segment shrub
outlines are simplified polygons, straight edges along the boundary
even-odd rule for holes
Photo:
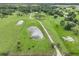
[[[60,25],[63,26],[65,25],[65,21],[63,19],[61,22],[60,20]]]
[[[79,33],[79,26],[77,24],[76,26],[72,28],[73,33],[76,35],[78,35]]]
[[[0,55],[4,56],[8,56],[9,54],[9,52],[3,52],[5,53],[1,53]]]
[[[64,27],[65,30],[71,30],[71,28],[76,26],[77,25],[73,22],[67,22]]]
[[[31,48],[28,48],[29,51]]]
[[[55,18],[57,18],[59,16],[55,14],[54,17]]]
[[[22,43],[18,41],[17,43],[18,45]]]

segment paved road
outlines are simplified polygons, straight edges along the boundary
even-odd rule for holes
[[[52,44],[55,43],[51,37],[48,32],[44,26],[41,21],[37,20],[38,23],[39,21],[39,23],[42,27],[46,33],[48,37]],[[57,56],[62,56],[61,52],[60,51],[56,45],[54,45],[55,51],[56,49]],[[30,14],[30,19],[32,19],[32,14]]]

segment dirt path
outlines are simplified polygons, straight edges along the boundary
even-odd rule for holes
[[[37,20],[37,21],[42,27],[46,33],[48,37],[52,44],[54,44],[55,43],[51,37],[48,32],[44,26],[41,21]],[[62,56],[61,52],[60,51],[56,45],[54,45],[55,51],[56,49],[57,56]],[[32,19],[32,15],[31,13],[29,18]]]
[[[38,20],[37,20],[40,24],[46,33],[48,37],[52,44],[55,42],[53,40],[46,29],[42,23],[43,22],[41,22]],[[62,55],[59,50],[57,46],[55,44],[54,47],[57,53],[57,56],[62,56]]]

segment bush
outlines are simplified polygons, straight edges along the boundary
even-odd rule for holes
[[[32,48],[36,47],[34,46],[33,44]]]
[[[58,24],[55,25],[57,29],[59,26]]]
[[[57,18],[58,16],[59,15],[54,15],[54,18]]]
[[[21,47],[20,44],[21,44],[18,40],[17,45],[16,47],[18,51],[21,51]]]
[[[1,53],[0,55],[4,56],[8,56],[9,54],[9,52],[3,52],[5,53]]]
[[[17,46],[17,51],[21,51],[21,47],[19,46]]]
[[[63,26],[65,25],[65,21],[63,19],[61,22],[60,20],[60,25]]]
[[[77,24],[76,27],[73,27],[72,30],[75,35],[78,35],[79,33],[79,26]]]
[[[28,48],[29,51],[31,48]]]
[[[22,43],[18,41],[17,43],[18,45]]]
[[[51,44],[51,47],[54,48],[54,44]]]
[[[77,25],[73,22],[67,22],[64,27],[65,30],[71,30],[71,28],[76,26]]]

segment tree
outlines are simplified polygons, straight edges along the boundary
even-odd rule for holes
[[[72,21],[77,24],[79,22],[77,21],[79,20],[75,19]]]
[[[72,30],[76,36],[77,35],[79,34],[79,26],[77,24],[76,26],[72,28]]]
[[[57,18],[59,16],[55,14],[54,17],[55,18]]]
[[[65,21],[63,20],[61,20],[60,23],[61,26],[64,26],[65,25]]]
[[[19,16],[23,16],[25,14],[22,12],[17,12],[16,15]]]
[[[71,28],[76,26],[77,25],[73,22],[67,22],[64,27],[65,30],[71,30]]]
[[[66,21],[74,21],[76,16],[75,12],[69,12],[65,18]]]
[[[69,6],[69,8],[75,9],[77,7],[73,6]]]

